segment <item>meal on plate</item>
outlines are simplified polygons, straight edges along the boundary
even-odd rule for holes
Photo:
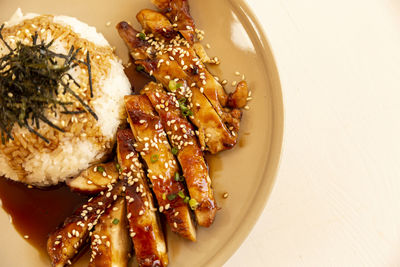
[[[134,29],[129,22],[119,22],[116,29],[127,46],[137,72],[148,77],[150,81],[142,88],[138,88],[133,92],[123,66],[110,45],[96,29],[72,17],[34,14],[23,15],[19,9],[11,19],[0,28],[0,175],[35,188],[65,184],[73,191],[89,197],[63,223],[48,235],[47,250],[52,266],[71,265],[86,246],[90,247],[90,266],[127,266],[134,251],[139,266],[168,266],[167,246],[162,227],[163,221],[176,234],[190,241],[196,241],[196,226],[210,227],[215,219],[218,208],[214,195],[212,183],[205,157],[206,153],[214,154],[234,147],[237,142],[242,112],[249,95],[246,81],[239,82],[234,92],[227,94],[222,84],[208,70],[208,64],[219,64],[218,59],[209,57],[201,43],[204,32],[197,29],[190,14],[188,0],[153,0],[157,10],[143,9],[136,16],[143,30]]]

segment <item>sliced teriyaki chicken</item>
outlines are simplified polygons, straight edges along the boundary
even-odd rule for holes
[[[242,81],[238,83],[238,84],[235,91],[234,92],[229,94],[228,99],[227,105],[230,107],[235,108],[243,108],[245,107],[247,103],[247,99],[249,92],[247,83],[244,81]]]
[[[196,234],[195,229],[187,203],[178,194],[185,194],[185,187],[176,177],[179,173],[178,165],[173,154],[159,117],[155,113],[150,101],[145,95],[132,95],[130,96],[125,96],[125,104],[128,116],[129,123],[136,141],[135,148],[146,163],[148,170],[148,177],[152,184],[152,188],[159,205],[159,211],[165,215],[168,223],[172,231],[187,239],[194,241],[196,240]]]
[[[190,34],[181,33],[186,40],[190,44],[194,51],[203,63],[215,63],[210,59],[201,43],[197,41],[193,43],[194,32],[198,33],[203,32],[195,28],[194,21],[190,14],[189,3],[185,0],[151,0],[169,20],[173,27],[180,29],[186,29]],[[216,85],[215,89],[218,95],[218,99],[223,107],[227,106],[231,108],[243,108],[246,104],[238,106],[227,103],[227,95],[216,79],[213,82],[211,79],[209,86]],[[164,27],[168,28],[172,27],[166,21],[166,19],[154,14],[151,16],[143,16],[137,20],[143,25],[148,24],[149,26],[143,29],[155,32],[149,27],[153,24],[149,20],[157,18],[157,20],[163,21]],[[205,93],[210,100],[214,102],[211,88],[205,88]],[[240,99],[241,103],[247,103],[247,94]],[[235,92],[242,90],[244,88],[238,85]],[[201,34],[199,34],[197,39],[201,42]],[[242,81],[242,86],[244,85],[245,81]],[[213,103],[214,108],[217,103]],[[237,97],[241,94],[236,94]],[[207,81],[209,80],[207,76]]]
[[[118,180],[119,174],[118,169],[118,165],[114,162],[107,162],[109,163],[96,164],[91,166],[87,169],[83,171],[77,176],[74,178],[67,180],[66,183],[73,191],[75,191],[86,194],[94,194],[99,192],[105,189],[108,185],[113,184]]]
[[[139,266],[150,266],[148,267],[158,266],[163,267],[168,265],[168,258],[165,240],[156,211],[158,210],[154,207],[152,194],[145,180],[146,178],[137,154],[134,148],[134,137],[131,129],[126,129],[117,131],[117,154],[119,163],[123,170],[122,175],[126,188],[126,200],[127,216],[129,224],[129,235],[133,242],[136,256]]]
[[[158,12],[148,9],[144,9],[139,12],[136,16],[137,20],[141,23],[144,31],[148,32],[152,32],[157,37],[161,37],[169,40],[175,37],[179,33],[174,30],[173,26],[166,17],[162,14]]]
[[[132,56],[137,59],[137,63],[142,65],[149,74],[152,75],[167,88],[172,88],[171,91],[174,91],[179,99],[185,97],[190,102],[188,106],[192,113],[189,117],[192,122],[199,130],[199,138],[203,149],[207,149],[213,154],[223,150],[230,149],[236,144],[237,138],[237,134],[231,133],[218,114],[204,95],[200,91],[197,87],[189,88],[187,81],[191,81],[189,77],[180,65],[170,56],[167,53],[157,52],[155,48],[139,38],[140,33],[135,30],[126,22],[120,22],[117,26],[120,35],[131,51]],[[180,88],[174,88],[169,85],[175,82],[175,86],[181,84]],[[148,56],[147,60],[143,60],[143,56]],[[177,79],[182,81],[177,83]],[[153,54],[155,58],[151,58]]]
[[[175,30],[179,31],[186,40],[193,48],[203,63],[216,63],[215,60],[211,60],[206,51],[204,47],[200,42],[203,38],[203,32],[195,28],[194,21],[190,14],[189,6],[187,1],[177,0],[154,0],[152,1],[163,14],[163,15],[167,17],[172,24]],[[165,19],[159,18],[157,18],[163,20]],[[196,32],[196,38],[194,38]],[[198,39],[198,41],[194,40]]]
[[[214,76],[210,74],[193,49],[188,45],[187,41],[177,36],[178,37],[168,43],[168,44],[172,51],[162,51],[165,53],[179,64],[186,73],[189,79],[187,84],[194,84],[201,90],[211,103],[219,115],[228,126],[229,127],[233,127],[233,130],[236,134],[239,130],[241,114],[240,110],[233,110],[232,112],[228,109],[223,109],[227,103],[228,96],[220,83],[216,80]],[[164,15],[155,11],[146,9],[139,12],[137,18],[142,27],[154,35],[158,35],[160,31],[170,32],[172,28],[172,25]],[[168,34],[168,36],[173,36],[172,34]],[[159,64],[165,64],[163,61]],[[244,99],[246,100],[247,96]]]
[[[194,128],[182,113],[179,102],[173,94],[165,92],[161,85],[151,82],[141,91],[146,94],[159,115],[163,126],[176,153],[183,172],[183,175],[187,185],[191,200],[189,202],[194,210],[198,224],[201,226],[209,227],[214,220],[217,209],[211,186],[211,180],[209,176],[208,169],[203,153],[198,143]]]
[[[104,214],[100,216],[99,220],[94,229],[91,236],[91,256],[89,264],[89,267],[127,267],[131,250],[131,242],[129,238],[126,217],[125,197],[119,197],[115,203],[109,208],[108,208]]]
[[[179,31],[189,43],[189,44],[193,44],[195,35],[195,25],[193,20],[190,14],[190,10],[189,5],[187,0],[152,0],[152,3],[166,15],[170,21],[172,21],[177,31]]]
[[[102,191],[97,197],[89,199],[88,202],[76,210],[73,215],[69,216],[64,222],[63,225],[58,228],[52,233],[50,235],[47,241],[47,252],[50,257],[52,266],[62,267],[60,266],[70,265],[74,257],[86,242],[88,240],[89,234],[98,221],[98,219],[105,211],[117,198],[122,192],[123,188],[121,183],[117,183],[114,187],[110,185],[107,191]]]
[[[238,137],[229,131],[229,130],[206,97],[201,92],[199,88],[195,87],[189,88],[187,82],[187,75],[180,70],[179,66],[173,68],[169,67],[178,64],[173,60],[169,65],[163,64],[157,66],[151,59],[147,61],[138,61],[149,73],[153,73],[154,77],[167,88],[175,94],[178,99],[185,99],[186,105],[189,110],[188,117],[198,129],[200,142],[203,150],[207,150],[214,154],[224,150],[231,149],[236,143]],[[175,78],[174,80],[168,79],[173,73]],[[169,85],[170,83],[175,85],[176,89]]]

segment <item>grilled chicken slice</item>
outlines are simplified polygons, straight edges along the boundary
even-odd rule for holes
[[[160,13],[153,10],[148,9],[144,9],[139,12],[136,17],[146,32],[151,32],[157,37],[161,37],[169,40],[175,37],[179,33],[174,30],[173,26],[165,16]]]
[[[247,103],[248,91],[248,86],[246,82],[244,81],[242,81],[238,83],[236,89],[233,93],[229,94],[228,101],[228,106],[234,108],[243,108],[245,107]]]
[[[203,149],[207,149],[213,154],[223,150],[230,149],[236,144],[237,138],[235,131],[239,126],[238,125],[240,120],[241,112],[238,110],[229,114],[220,110],[220,112],[223,116],[225,121],[228,122],[233,132],[231,133],[221,117],[203,94],[193,87],[184,86],[188,92],[181,92],[181,89],[177,93],[177,97],[182,98],[178,94],[183,96],[190,100],[192,104],[190,108],[194,115],[190,117],[193,124],[198,128],[200,133],[199,138]],[[175,58],[167,53],[155,52],[149,46],[142,45],[136,36],[139,33],[133,29],[129,24],[122,22],[117,27],[121,36],[125,41],[132,52],[133,56],[138,55],[136,63],[142,65],[149,74],[152,75],[168,89],[171,79],[181,79],[185,85],[197,86],[191,82],[191,78]],[[146,54],[146,51],[152,52],[146,56],[150,59],[144,60],[140,57]],[[201,111],[196,112],[193,107],[197,109],[201,106]],[[192,69],[199,71],[197,67]],[[197,64],[191,64],[193,67]],[[192,93],[191,91],[197,91]]]
[[[177,91],[177,98],[183,97],[190,98],[192,103],[191,111],[194,115],[189,117],[194,125],[198,128],[200,134],[199,137],[202,148],[208,150],[214,154],[220,151],[232,148],[236,143],[237,136],[230,133],[229,130],[223,122],[206,97],[197,88],[192,88],[191,92],[185,92]],[[168,55],[164,53],[158,53],[155,59],[140,60],[144,54],[150,59],[151,55],[145,52],[153,50],[136,36],[140,33],[135,30],[126,22],[120,22],[117,26],[120,35],[126,43],[137,63],[141,64],[148,73],[152,75],[168,89],[171,78],[180,79],[186,84],[189,79],[188,75],[182,69],[176,61],[171,61]],[[165,64],[160,63],[165,62]]]
[[[229,132],[229,130],[206,97],[201,92],[199,88],[195,87],[189,88],[186,81],[188,80],[187,76],[178,66],[174,67],[177,63],[175,61],[171,61],[168,65],[164,64],[158,65],[152,60],[145,61],[138,61],[148,72],[153,74],[156,79],[164,85],[164,87],[169,88],[170,79],[168,79],[171,74],[176,79],[172,81],[179,85],[181,85],[179,89],[175,90],[176,99],[185,99],[189,102],[188,107],[191,111],[189,118],[198,129],[200,142],[203,150],[207,150],[214,154],[232,148],[236,143],[237,139],[237,135]]]
[[[111,185],[107,191],[102,191],[97,197],[89,199],[87,203],[76,210],[73,215],[67,218],[63,224],[52,233],[50,235],[47,241],[47,251],[50,257],[52,266],[56,266],[59,267],[71,264],[71,262],[80,249],[86,242],[88,240],[89,234],[98,221],[98,219],[104,212],[117,198],[121,193],[123,188],[121,183],[117,183],[113,188]]]
[[[184,70],[190,79],[188,83],[195,83],[199,88],[203,88],[205,94],[219,115],[221,116],[225,113],[221,106],[226,106],[228,96],[220,83],[210,74],[197,56],[195,50],[190,46],[188,46],[184,40],[178,38],[175,41],[175,45],[170,47],[174,49],[171,51],[163,51],[166,53],[182,66],[183,69],[185,65],[187,66]],[[163,27],[165,32],[169,32],[172,28],[172,26],[166,17],[160,13],[146,9],[139,12],[137,17],[139,22],[145,30],[157,35],[160,31],[163,32]],[[198,43],[196,47],[200,46]],[[158,22],[162,20],[162,23]],[[187,67],[191,65],[193,67]]]
[[[66,183],[73,191],[75,191],[86,194],[95,194],[105,189],[108,185],[113,184],[118,180],[119,172],[118,174],[117,166],[115,162],[110,162],[106,163],[98,164],[91,166],[87,169],[81,172],[77,177],[67,180]]]
[[[181,166],[188,190],[193,203],[190,207],[194,208],[197,221],[200,226],[210,227],[215,217],[216,210],[217,210],[207,166],[204,157],[197,140],[194,127],[189,122],[182,114],[179,103],[174,94],[167,94],[162,87],[162,86],[152,82],[145,87],[142,91],[146,94],[159,115],[163,126],[169,138],[171,144],[177,151],[177,157]]]
[[[130,253],[131,251],[131,242],[129,238],[126,217],[125,197],[119,197],[115,203],[109,208],[108,208],[104,214],[100,216],[99,220],[94,229],[91,236],[91,256],[89,264],[89,267],[127,267]]]
[[[185,194],[185,188],[183,184],[175,179],[176,175],[179,174],[179,168],[171,149],[159,118],[155,113],[150,101],[145,95],[133,95],[131,96],[125,96],[125,104],[128,116],[128,120],[131,126],[132,131],[136,141],[136,149],[145,162],[148,168],[148,177],[151,181],[156,198],[159,205],[159,211],[165,214],[167,221],[170,226],[172,231],[192,241],[196,241],[196,234],[194,225],[192,221],[189,208],[182,198],[178,197],[179,194]]]
[[[166,249],[166,245],[159,221],[158,216],[154,207],[152,195],[145,180],[146,179],[137,153],[134,148],[134,137],[131,129],[126,129],[117,131],[117,152],[119,164],[123,170],[122,174],[126,187],[127,216],[130,228],[129,233],[134,245],[136,256],[139,266],[158,266],[162,267],[168,265],[168,257]]]
[[[119,23],[118,23],[116,27],[118,31],[120,36],[124,41],[128,48],[130,52],[132,57],[136,60],[143,59],[148,59],[152,53],[154,55],[154,51],[151,46],[146,40],[140,32],[135,30],[131,25],[124,21]]]
[[[201,62],[206,63],[213,63],[213,62],[208,55],[203,45],[200,44],[202,43],[197,42],[193,44],[193,49],[199,58],[200,58]]]
[[[152,3],[157,6],[157,8],[161,10],[172,23],[176,25],[176,28],[189,43],[193,45],[195,34],[195,26],[194,21],[190,15],[190,11],[189,4],[187,0],[152,0]]]

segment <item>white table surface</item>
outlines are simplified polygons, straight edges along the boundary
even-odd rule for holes
[[[285,133],[282,159],[275,186],[263,214],[247,239],[233,257],[226,263],[226,267],[251,266],[400,266],[400,8],[400,0],[247,0],[263,26],[274,52],[281,78],[285,109]]]

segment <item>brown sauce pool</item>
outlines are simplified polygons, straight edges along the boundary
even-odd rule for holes
[[[28,188],[26,185],[12,181],[0,176],[0,197],[3,209],[11,216],[14,227],[22,236],[29,236],[26,240],[39,249],[45,251],[48,234],[53,231],[80,205],[87,201],[87,197],[73,192],[65,185],[46,189]]]
[[[127,76],[132,86],[132,91],[135,93],[139,93],[140,90],[148,83],[153,80],[150,77],[143,73],[139,72],[136,70],[136,66],[133,62],[133,58],[130,58],[130,65],[124,69],[125,73]]]

